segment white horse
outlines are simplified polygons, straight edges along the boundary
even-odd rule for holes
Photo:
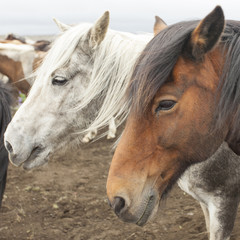
[[[26,169],[30,169],[41,165],[48,161],[50,156],[60,149],[65,148],[74,140],[81,140],[86,132],[104,127],[113,122],[113,118],[117,118],[120,124],[128,112],[127,103],[121,104],[135,61],[147,43],[152,37],[152,35],[138,35],[115,31],[108,29],[109,21],[109,13],[105,12],[103,16],[93,25],[89,24],[81,24],[71,27],[57,22],[64,31],[56,40],[49,51],[42,64],[36,73],[36,78],[29,95],[26,100],[16,113],[5,134],[5,145],[9,152],[9,156],[12,163],[18,166],[22,165]]]

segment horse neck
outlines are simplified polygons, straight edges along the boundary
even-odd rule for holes
[[[223,142],[221,145],[214,154],[205,161],[200,163],[195,164],[189,167],[184,173],[181,178],[185,179],[186,176],[189,179],[194,179],[195,182],[199,181],[199,179],[202,179],[203,174],[204,176],[208,172],[212,173],[209,175],[207,180],[212,178],[218,174],[223,176],[223,173],[226,169],[224,169],[224,166],[227,166],[228,174],[229,176],[231,172],[235,172],[240,173],[240,168],[239,163],[240,157],[232,151],[232,150],[226,142]],[[193,176],[195,177],[190,177]]]

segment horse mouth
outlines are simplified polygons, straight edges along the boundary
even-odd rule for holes
[[[138,226],[142,226],[147,223],[147,222],[152,215],[155,215],[153,214],[154,210],[157,206],[156,207],[157,197],[154,195],[150,195],[148,199],[143,211],[136,223]]]
[[[33,149],[28,158],[22,164],[22,165],[25,170],[29,170],[35,167],[40,166],[48,162],[47,157],[49,154],[50,153],[44,154],[46,148],[42,146],[38,146],[34,148]]]

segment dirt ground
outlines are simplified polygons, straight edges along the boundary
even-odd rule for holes
[[[103,139],[96,142],[86,145],[80,149],[67,154],[64,158],[54,157],[47,166],[28,172],[10,165],[8,175],[8,180],[6,192],[2,208],[0,211],[0,239],[4,240],[23,239],[32,239],[36,240],[45,239],[51,240],[52,239],[64,240],[68,239],[77,240],[93,240],[97,239],[112,240],[134,240],[138,239],[149,240],[157,239],[170,240],[203,240],[207,239],[204,220],[199,204],[189,196],[185,194],[175,185],[167,200],[163,203],[156,219],[142,228],[134,225],[121,222],[115,215],[108,205],[106,199],[106,193],[105,188],[107,175],[112,155],[111,148],[112,141]],[[232,240],[240,239],[240,216],[239,213],[232,236]]]

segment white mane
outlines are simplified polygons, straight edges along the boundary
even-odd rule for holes
[[[128,83],[130,79],[132,70],[137,58],[147,43],[152,37],[150,34],[142,35],[138,35],[114,31],[109,29],[104,39],[94,51],[92,58],[94,64],[90,81],[86,91],[79,106],[76,107],[75,111],[80,111],[88,105],[94,99],[98,97],[104,97],[103,104],[98,113],[98,116],[92,122],[91,126],[87,129],[81,130],[81,133],[104,127],[113,116],[120,119],[119,124],[124,120],[128,112],[127,103],[123,101],[123,99]],[[71,28],[62,34],[54,43],[46,57],[42,65],[37,72],[37,77],[36,82],[41,81],[42,78],[52,74],[57,69],[66,64],[78,45],[80,40],[85,40],[91,26],[90,24],[81,24]]]
[[[86,132],[107,126],[108,123],[112,116],[119,119],[118,125],[123,121],[124,121],[128,113],[128,103],[124,101],[124,97],[131,75],[135,63],[139,55],[148,42],[153,37],[149,35],[137,35],[109,30],[108,33],[96,51],[93,58],[94,60],[94,66],[90,82],[81,104],[77,109],[81,109],[85,107],[95,98],[100,94],[104,95],[104,100],[102,106],[99,111],[98,115],[92,123],[89,128],[85,130]]]

